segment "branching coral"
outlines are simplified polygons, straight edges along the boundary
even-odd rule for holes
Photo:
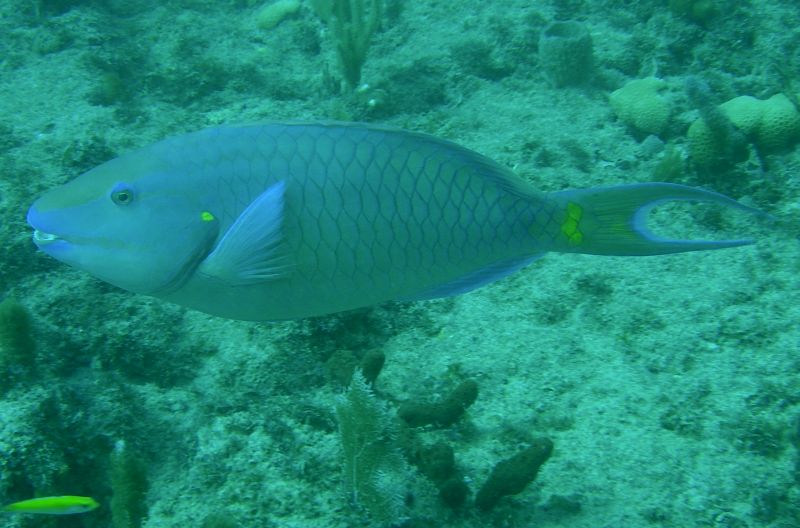
[[[400,483],[404,481],[403,474],[404,463],[395,445],[396,429],[383,403],[376,398],[360,371],[355,371],[349,389],[336,408],[343,459],[343,472],[344,482],[354,502],[366,510],[375,524],[386,525],[396,522],[401,518],[403,504]]]
[[[352,90],[360,83],[362,67],[365,61],[372,36],[379,27],[383,12],[383,0],[312,0],[311,5],[317,14],[328,26],[335,42],[337,55],[345,81]]]
[[[144,464],[126,445],[124,441],[119,441],[110,457],[110,474],[113,493],[110,506],[112,519],[112,527],[117,528],[140,528],[147,512],[145,497],[148,487],[148,481]]]

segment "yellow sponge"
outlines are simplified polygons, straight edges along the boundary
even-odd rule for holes
[[[671,112],[671,107],[669,103],[659,92],[666,87],[666,81],[653,77],[649,77],[631,81],[610,95],[610,104],[617,116],[628,125],[640,131],[657,135],[664,131],[668,123]]]

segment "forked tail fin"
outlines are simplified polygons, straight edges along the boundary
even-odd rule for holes
[[[752,244],[752,240],[747,239],[719,241],[667,239],[652,234],[646,227],[646,218],[652,208],[665,202],[686,200],[716,203],[760,215],[765,213],[742,204],[726,196],[706,190],[671,183],[644,183],[601,188],[557,192],[549,195],[559,202],[559,210],[563,213],[556,251],[606,255],[653,255],[726,248]]]

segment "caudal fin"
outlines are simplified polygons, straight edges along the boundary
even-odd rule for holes
[[[766,214],[718,193],[682,185],[666,183],[643,183],[629,185],[558,192],[551,195],[561,203],[566,215],[562,222],[558,251],[605,255],[653,255],[726,248],[752,244],[752,240],[746,239],[710,241],[706,240],[686,240],[661,238],[651,233],[646,226],[646,217],[652,208],[665,202],[686,200],[716,203],[761,215]]]

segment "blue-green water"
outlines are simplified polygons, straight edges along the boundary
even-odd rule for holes
[[[4,308],[0,323],[0,504],[47,495],[90,495],[102,504],[94,512],[62,517],[6,515],[0,524],[9,527],[339,527],[372,525],[562,527],[792,527],[800,525],[800,384],[797,226],[800,155],[792,110],[800,92],[800,13],[792,2],[680,1],[386,2],[355,90],[345,82],[335,51],[335,21],[319,18],[325,2],[289,3],[285,18],[267,13],[260,2],[3,0],[0,11],[0,297],[16,299],[30,314],[30,330]],[[662,234],[711,238],[756,237],[757,245],[723,251],[640,258],[550,255],[507,279],[458,298],[397,304],[307,321],[257,324],[222,320],[115,289],[36,252],[24,217],[28,206],[41,192],[121,153],[173,134],[215,125],[266,120],[337,119],[384,123],[449,138],[507,165],[544,191],[659,180],[701,186],[725,193],[779,217],[777,224],[699,206],[657,210],[652,227]],[[496,464],[547,437],[555,447],[533,483],[485,512],[473,500]],[[397,416],[403,402],[443,399],[467,379],[478,383],[478,399],[454,425],[410,428]],[[372,481],[353,483],[340,429],[356,395],[379,419],[356,421],[378,457]],[[694,122],[720,115],[719,104],[747,94],[765,102],[782,93],[786,104],[766,107],[753,126],[723,104],[732,131],[725,143],[702,146]],[[462,505],[451,507],[438,495],[441,484],[421,460],[438,443],[453,449],[456,468],[449,477],[465,484],[470,493]],[[372,392],[343,397],[351,369],[375,350],[387,359]],[[633,80],[659,78],[653,93],[637,93],[621,105],[657,124],[634,123],[610,95]],[[559,45],[585,30],[591,41],[590,57],[579,39]],[[550,25],[557,20],[577,21],[567,28]]]

